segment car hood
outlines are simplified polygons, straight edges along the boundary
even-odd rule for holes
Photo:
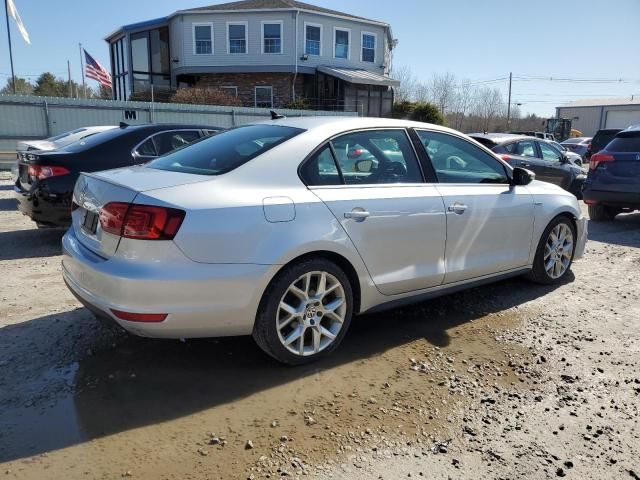
[[[134,191],[141,192],[170,187],[211,180],[213,177],[206,175],[199,175],[162,170],[151,168],[144,166],[133,166],[86,174],[92,176],[97,177],[104,181],[117,185],[126,187]]]

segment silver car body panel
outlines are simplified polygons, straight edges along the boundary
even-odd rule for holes
[[[298,168],[303,159],[327,139],[353,129],[388,127],[417,127],[463,135],[445,128],[400,120],[332,117],[277,120],[271,123],[304,128],[304,132],[221,176],[192,175],[143,167],[133,167],[81,175],[73,199],[80,207],[73,212],[73,225],[63,239],[63,275],[71,290],[84,302],[138,335],[173,338],[250,334],[262,296],[270,281],[284,266],[305,255],[330,255],[349,265],[358,283],[360,312],[436,294],[526,271],[531,267],[537,245],[547,224],[560,213],[574,217],[578,232],[576,259],[583,255],[587,226],[574,196],[553,185],[537,181],[526,186],[454,184],[393,184],[364,186],[306,187],[297,175]],[[89,234],[80,226],[87,211],[96,212],[111,200],[179,208],[188,212],[173,241],[130,240],[102,232],[99,224],[95,234]],[[142,313],[168,313],[167,319],[160,323],[127,322],[116,318],[110,309]],[[364,220],[353,212],[368,212]],[[461,215],[457,210],[462,205],[467,207]]]

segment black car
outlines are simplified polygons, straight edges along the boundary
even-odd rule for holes
[[[623,129],[599,129],[596,133],[587,147],[587,150],[585,154],[585,158],[588,162],[591,156],[596,153],[597,153],[607,146],[607,144]]]
[[[558,185],[564,189],[574,194],[577,198],[581,198],[582,186],[586,178],[586,173],[584,169],[570,162],[567,156],[561,152],[552,144],[548,141],[532,137],[513,134],[490,133],[484,134],[471,133],[469,136],[493,151],[514,167],[521,167],[534,171],[537,179]]]
[[[612,220],[616,215],[625,211],[640,210],[640,125],[619,132],[604,148],[591,156],[588,176],[585,182],[583,194],[585,203],[587,203],[590,219],[596,221]]]
[[[68,226],[71,220],[70,213],[73,188],[80,172],[92,172],[144,163],[156,157],[181,147],[201,138],[217,132],[219,128],[197,125],[159,124],[130,126],[122,123],[120,128],[111,129],[91,136],[57,150],[45,151],[26,151],[18,152],[17,173],[14,190],[19,210],[36,222],[40,226]]]

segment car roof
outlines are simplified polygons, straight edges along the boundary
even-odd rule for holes
[[[468,136],[475,138],[481,138],[490,140],[497,145],[516,140],[521,139],[530,139],[535,138],[538,140],[542,140],[538,138],[520,134],[500,133],[469,133]]]
[[[427,128],[444,132],[460,135],[460,132],[446,127],[428,123],[397,119],[370,117],[346,116],[305,116],[263,121],[255,124],[268,124],[292,127],[307,130],[320,130],[324,133],[330,136],[349,130],[368,128],[385,128],[383,127],[400,128],[408,127],[417,128]]]
[[[186,124],[172,123],[161,123],[157,124],[142,124],[128,125],[124,124],[119,127],[124,131],[129,131],[146,130],[144,129],[153,130],[159,130],[182,129],[222,129],[218,127],[206,125]]]

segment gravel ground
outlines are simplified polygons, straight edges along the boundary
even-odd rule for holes
[[[0,310],[0,476],[23,479],[78,478],[114,479],[124,477],[158,479],[251,478],[336,478],[340,479],[399,478],[637,478],[640,474],[638,428],[640,305],[640,214],[621,215],[611,224],[590,224],[590,241],[585,259],[576,263],[566,283],[555,288],[535,286],[518,278],[386,313],[357,318],[339,351],[331,359],[303,368],[284,368],[263,355],[248,337],[179,342],[141,339],[98,321],[75,301],[60,278],[60,230],[37,230],[30,221],[16,212],[7,173],[0,172],[0,271],[3,275]]]

